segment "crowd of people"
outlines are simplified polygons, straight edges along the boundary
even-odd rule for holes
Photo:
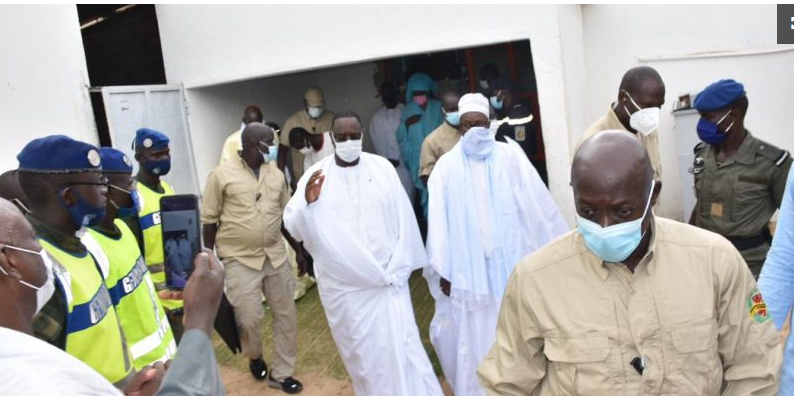
[[[669,394],[682,395],[794,395],[794,340],[783,348],[780,333],[794,303],[794,189],[789,152],[754,137],[744,126],[749,104],[746,88],[735,80],[720,80],[705,87],[691,104],[700,113],[692,168],[697,201],[688,225],[654,215],[663,185],[658,139],[660,113],[665,101],[665,84],[655,69],[637,66],[624,73],[615,103],[581,135],[570,168],[577,226],[572,231],[548,190],[545,166],[532,155],[540,149],[530,104],[523,102],[514,82],[490,65],[481,70],[481,92],[439,91],[437,82],[421,72],[410,75],[403,90],[390,80],[377,87],[383,105],[371,118],[368,131],[356,111],[330,112],[320,88],[306,90],[302,107],[279,128],[254,105],[244,109],[241,128],[225,140],[219,165],[209,174],[200,202],[204,250],[193,259],[195,267],[183,292],[167,289],[163,265],[190,251],[186,237],[164,243],[159,199],[176,193],[163,178],[170,170],[170,140],[165,133],[141,127],[133,142],[138,171],[133,177],[133,161],[122,152],[57,135],[32,140],[18,155],[19,167],[0,176],[0,318],[0,392],[11,394],[219,395],[224,393],[209,336],[223,293],[233,307],[242,349],[253,377],[290,395],[302,392],[303,384],[295,376],[297,360],[297,299],[315,282],[331,332],[357,395],[442,395],[443,391],[420,337],[408,284],[412,273],[421,270],[436,305],[428,333],[445,378],[455,395]],[[262,343],[263,295],[272,313],[273,357],[265,358]],[[363,152],[363,139],[371,139],[376,153]],[[779,208],[781,218],[774,228],[769,223]]]

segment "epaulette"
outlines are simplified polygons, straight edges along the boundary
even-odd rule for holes
[[[782,166],[790,156],[790,153],[787,151],[779,148],[775,146],[759,140],[759,144],[757,152],[759,155],[763,156],[771,161],[778,167]]]

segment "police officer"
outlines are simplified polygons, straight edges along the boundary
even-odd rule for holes
[[[731,79],[718,81],[706,87],[694,100],[693,107],[698,110],[701,117],[697,125],[697,133],[702,142],[694,147],[695,159],[690,171],[695,177],[696,204],[690,219],[690,223],[724,236],[739,250],[754,276],[758,277],[771,242],[771,237],[768,222],[781,203],[787,177],[792,161],[788,152],[754,137],[745,127],[744,121],[748,106],[748,99],[743,85]]]
[[[134,365],[137,370],[159,361],[163,362],[173,357],[176,351],[176,346],[173,334],[134,234],[122,219],[137,214],[139,201],[132,177],[132,162],[123,152],[109,147],[99,148],[103,175],[108,179],[106,214],[99,224],[88,229],[81,239],[83,243],[97,260],[103,270],[107,272],[105,283],[108,288],[126,338]]]
[[[533,122],[533,117],[530,107],[520,101],[516,93],[515,83],[506,76],[497,76],[490,81],[489,100],[490,104],[496,112],[497,120],[499,124],[496,134],[496,139],[505,143],[507,137],[517,142],[521,147],[538,172],[544,182],[548,184],[545,162],[537,156],[542,146],[542,142],[538,138]]]
[[[25,146],[17,157],[19,164],[19,182],[28,200],[32,213],[28,218],[44,250],[54,259],[53,270],[57,280],[59,293],[49,300],[50,309],[41,311],[49,320],[46,328],[57,327],[65,336],[65,351],[87,364],[119,388],[124,388],[133,376],[133,368],[123,333],[108,290],[96,261],[75,234],[80,229],[97,225],[105,215],[107,180],[102,176],[99,153],[96,147],[61,135],[55,135],[33,140]]]
[[[148,267],[153,282],[158,292],[166,289],[164,266],[164,257],[160,211],[160,198],[174,194],[173,188],[165,181],[160,178],[170,172],[171,160],[169,144],[170,140],[164,133],[147,128],[137,129],[134,143],[135,159],[139,164],[139,170],[135,178],[140,200],[140,208],[137,225],[140,233],[145,262]],[[160,300],[165,309],[175,339],[178,344],[184,329],[182,324],[183,308],[182,301],[172,300]]]

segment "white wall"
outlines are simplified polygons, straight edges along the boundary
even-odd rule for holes
[[[31,139],[52,134],[63,134],[96,144],[97,140],[92,110],[87,88],[88,82],[87,71],[76,6],[72,5],[31,6],[27,5],[1,5],[0,10],[0,53],[3,59],[0,64],[0,115],[3,143],[0,147],[0,172],[18,167],[16,155]]]
[[[421,6],[421,12],[417,12],[417,6],[354,5],[348,6],[289,5],[269,6],[224,6],[158,5],[157,11],[167,79],[171,83],[183,83],[188,89],[191,111],[190,124],[197,153],[206,152],[207,158],[198,153],[199,179],[203,178],[216,162],[218,123],[209,109],[223,107],[222,102],[210,107],[211,98],[201,103],[203,93],[195,88],[335,66],[353,64],[402,55],[482,45],[524,39],[530,39],[537,80],[551,190],[567,219],[572,223],[573,209],[568,179],[570,129],[582,124],[568,107],[566,96],[575,98],[578,81],[576,64],[565,73],[564,68],[570,54],[562,54],[561,39],[581,47],[581,35],[575,26],[562,32],[557,13],[564,13],[563,20],[575,23],[581,18],[578,6],[467,5],[459,6]],[[371,72],[362,72],[357,79],[346,82],[332,72],[317,81],[328,85],[329,109],[338,106],[336,92],[348,92],[359,101],[371,93]],[[230,118],[237,118],[248,99],[235,102],[226,125],[234,125]],[[298,99],[306,86],[296,84],[294,97]],[[276,100],[289,103],[286,95]],[[377,100],[371,103],[373,111],[377,106]]]
[[[672,105],[679,95],[691,91],[698,91],[710,83],[723,78],[733,78],[745,84],[750,104],[745,124],[754,135],[785,149],[794,150],[794,137],[791,133],[790,93],[794,91],[794,79],[789,78],[794,67],[794,51],[742,56],[731,56],[746,52],[772,48],[782,50],[792,46],[777,46],[775,29],[776,5],[735,6],[731,5],[695,6],[638,6],[588,5],[583,7],[585,55],[587,63],[586,78],[589,91],[587,105],[587,120],[591,121],[602,115],[612,101],[616,100],[621,77],[627,69],[643,64],[656,68],[664,79],[667,91],[666,102],[662,112],[659,141],[664,170],[661,214],[674,218],[682,218],[681,189],[689,181],[682,181],[679,175],[676,133],[697,133],[693,131],[673,131]],[[690,56],[715,51],[726,51],[713,57],[699,58]],[[573,131],[577,139],[583,130]]]

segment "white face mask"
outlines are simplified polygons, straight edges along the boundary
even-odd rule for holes
[[[39,313],[42,308],[50,299],[53,295],[55,290],[53,270],[52,269],[53,265],[49,256],[44,249],[38,252],[33,251],[8,245],[4,246],[10,249],[24,252],[40,256],[43,264],[44,264],[47,277],[44,284],[40,286],[35,286],[21,279],[18,282],[36,291],[36,310],[34,315]],[[4,275],[8,276],[8,272],[0,266],[0,270]]]
[[[357,160],[360,156],[362,151],[362,147],[363,139],[354,140],[350,139],[343,142],[336,142],[334,139],[335,145],[335,150],[336,156],[346,163],[351,163]]]
[[[632,103],[638,110],[632,114],[630,113],[625,105],[623,106],[626,113],[630,115],[630,125],[631,127],[645,136],[649,135],[658,128],[660,116],[660,108],[656,107],[640,108],[633,99],[627,92],[627,95]]]
[[[310,147],[304,147],[300,149],[299,148],[299,152],[304,155],[306,155],[314,150]]]
[[[311,118],[316,119],[320,117],[323,112],[323,108],[324,107],[321,106],[317,107],[309,107],[307,111],[307,112]]]

